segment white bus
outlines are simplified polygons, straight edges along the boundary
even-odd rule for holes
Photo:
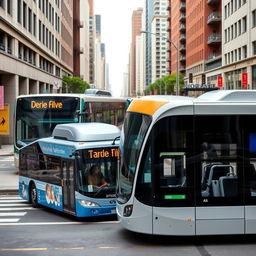
[[[118,177],[117,200],[117,213],[123,227],[136,232],[160,235],[185,235],[252,234],[256,234],[256,91],[228,91],[221,90],[206,93],[197,98],[173,96],[146,96],[133,100],[127,111],[120,142],[121,160],[121,165]]]
[[[29,201],[35,206],[39,204],[79,217],[86,217],[116,214],[116,179],[119,157],[119,147],[120,129],[113,125],[98,123],[81,123],[77,124],[61,124],[56,126],[53,132],[52,137],[40,139],[20,149],[19,180],[19,193],[22,198]]]

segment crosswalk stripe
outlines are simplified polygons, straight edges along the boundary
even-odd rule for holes
[[[21,219],[19,218],[14,218],[10,219],[0,219],[0,223],[9,223],[9,224],[17,222]]]
[[[26,212],[6,212],[4,213],[0,212],[0,217],[4,217],[19,216],[24,216],[28,213]]]
[[[20,199],[22,198],[18,196],[0,196],[0,200],[18,200],[18,199],[22,200],[24,199]]]
[[[15,203],[11,204],[8,203],[4,204],[0,204],[0,207],[10,207],[15,206],[13,207],[21,206],[25,206],[28,204],[22,203]]]
[[[19,211],[24,210],[22,211],[27,210],[37,210],[40,208],[28,207],[15,207],[13,208],[0,208],[0,212],[3,211]]]
[[[21,199],[15,200],[17,199],[10,200],[8,199],[4,200],[6,199],[2,200],[0,198],[0,203],[13,203],[24,202],[28,202],[25,200]]]

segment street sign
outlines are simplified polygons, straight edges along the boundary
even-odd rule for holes
[[[221,77],[218,77],[218,86],[219,88],[223,87],[223,77],[219,76]]]
[[[0,110],[0,135],[9,135],[9,105],[5,104],[3,110]]]
[[[4,86],[0,86],[0,110],[3,109],[4,109]]]

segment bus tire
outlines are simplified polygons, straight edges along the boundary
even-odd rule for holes
[[[36,187],[34,182],[32,182],[30,188],[30,195],[29,193],[30,197],[30,203],[34,206],[32,207],[36,207],[38,206],[37,193]]]

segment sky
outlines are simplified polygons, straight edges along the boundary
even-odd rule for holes
[[[131,39],[132,12],[138,8],[144,6],[144,0],[94,0],[94,13],[101,15],[101,39],[102,43],[105,43],[106,51],[106,60],[109,65],[109,78],[112,89],[113,96],[120,96],[122,85],[123,87],[123,75],[126,71],[128,62]]]

